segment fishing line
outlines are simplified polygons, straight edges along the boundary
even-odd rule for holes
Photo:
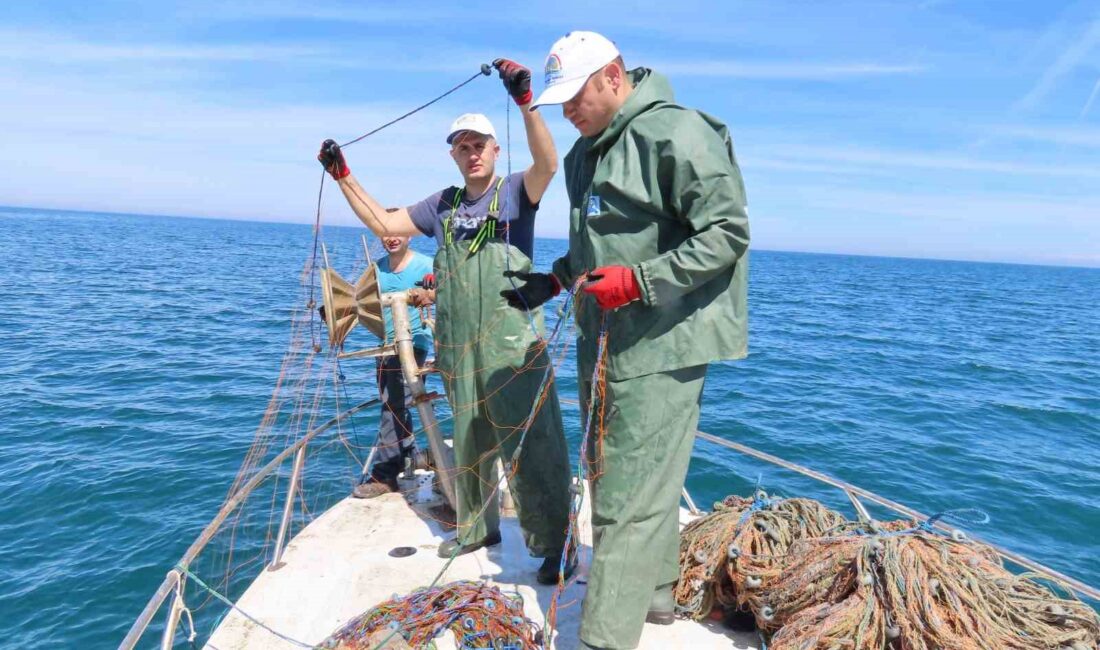
[[[310,649],[315,647],[314,645],[305,643],[285,635],[270,627],[243,610],[224,595],[209,586],[187,568],[178,564],[174,567],[188,576],[200,587],[227,606],[236,611],[248,620],[284,641],[298,647]]]
[[[432,105],[470,83],[480,76],[489,76],[491,72],[490,64],[481,64],[479,71],[462,82],[427,102],[390,121],[355,138],[340,146],[342,148],[350,146],[395,124]],[[318,195],[314,228],[314,239],[310,263],[310,297],[307,307],[312,312],[316,304],[314,297],[314,288],[317,263],[316,264],[320,230],[323,189],[327,170],[323,170]],[[319,352],[314,321],[311,314],[310,324],[311,340],[314,352]]]
[[[510,187],[512,172],[511,141],[511,108],[512,100],[510,95],[506,92],[505,96],[506,120],[506,150],[507,172],[505,183],[505,195],[502,213],[507,214],[507,207],[510,196]],[[541,338],[529,305],[519,290],[515,280],[511,273],[510,256],[506,253],[505,257],[506,277],[513,290],[524,306],[523,311],[527,317],[529,326],[536,338]],[[510,219],[509,224],[504,227],[505,244],[511,249],[510,230]],[[517,218],[519,211],[517,207]]]
[[[482,64],[478,72],[473,75],[469,78],[433,99],[386,123],[340,146],[344,148],[356,143],[432,105],[470,83],[480,76],[490,76],[492,67],[488,64]]]

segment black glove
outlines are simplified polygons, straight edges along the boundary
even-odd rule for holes
[[[497,69],[506,89],[518,106],[523,106],[531,103],[533,96],[531,89],[531,73],[529,69],[516,62],[501,57],[493,61],[493,66]]]
[[[348,167],[341,149],[339,145],[332,139],[326,139],[322,144],[320,151],[317,157],[328,173],[337,181],[349,175],[351,170]]]
[[[507,278],[518,278],[526,283],[515,289],[505,290],[499,293],[508,303],[512,307],[524,311],[530,311],[542,305],[560,293],[562,286],[554,274],[506,271],[502,274]]]

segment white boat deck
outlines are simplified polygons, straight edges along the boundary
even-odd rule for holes
[[[305,527],[287,546],[280,569],[263,571],[237,603],[240,609],[286,637],[308,644],[318,644],[349,621],[396,594],[403,595],[430,584],[447,561],[436,556],[437,546],[451,535],[427,515],[424,506],[433,501],[429,477],[421,477],[416,499],[394,494],[368,500],[346,498]],[[503,544],[456,558],[440,579],[439,584],[460,580],[488,580],[506,593],[519,593],[523,597],[527,616],[541,625],[555,587],[539,586],[533,577],[541,561],[527,555],[516,519],[502,516]],[[701,623],[679,620],[671,626],[646,625],[639,648],[649,649],[696,648],[758,649],[757,634],[733,632],[716,623]],[[226,616],[205,647],[214,650],[280,650],[302,647],[282,639],[233,610]],[[585,594],[584,575],[591,548],[582,548],[578,579],[561,595],[553,649],[571,650],[577,647],[581,602]],[[456,647],[449,632],[435,640],[440,650]],[[390,557],[392,548],[415,547],[416,553],[407,557]],[[581,543],[590,546],[591,537],[586,518],[582,516]],[[682,509],[682,524],[689,515]]]

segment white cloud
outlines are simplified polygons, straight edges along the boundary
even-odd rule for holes
[[[778,145],[769,148],[768,152],[773,158],[790,160],[800,163],[827,161],[881,168],[916,168],[946,171],[954,171],[1076,178],[1100,178],[1100,168],[1092,165],[1079,166],[1069,165],[1046,165],[1022,163],[1009,160],[995,160],[974,158],[951,153],[934,153],[915,151],[878,149],[854,146],[846,147],[803,145]]]
[[[1093,50],[1100,42],[1100,20],[1092,20],[1086,24],[1084,31],[1067,45],[1051,65],[1047,67],[1037,82],[1027,94],[1016,103],[1016,109],[1027,109],[1034,108],[1057,86],[1060,81],[1080,64]]]
[[[1090,148],[1100,147],[1100,129],[1077,126],[1002,126],[993,128],[993,133],[998,136],[1010,138],[1077,147]]]
[[[679,76],[723,77],[749,79],[773,80],[832,81],[854,78],[917,74],[926,70],[925,66],[906,64],[889,64],[862,62],[848,63],[801,62],[735,61],[716,61],[708,59],[699,61],[673,61],[654,64],[654,68],[664,73]]]
[[[1010,194],[899,192],[876,191],[833,186],[800,189],[816,198],[814,202],[822,207],[877,216],[886,219],[906,218],[927,221],[949,221],[967,224],[978,232],[999,228],[1014,227],[1038,220],[1049,226],[1084,225],[1095,223],[1100,216],[1097,211],[1100,206],[1100,195],[1063,200],[1040,194]],[[1100,255],[1100,242],[1096,251]]]
[[[1100,79],[1098,79],[1093,88],[1086,102],[1081,111],[1080,116],[1082,118],[1086,117],[1100,92]]]
[[[239,44],[235,45],[153,44],[136,43],[124,45],[75,39],[63,34],[6,30],[0,32],[0,58],[12,61],[76,65],[162,62],[166,61],[189,62],[251,62],[255,61],[278,62],[298,59],[304,57],[333,56],[331,49],[307,45],[281,45]]]
[[[184,43],[104,43],[80,39],[57,33],[0,31],[0,60],[9,64],[18,63],[29,68],[40,69],[44,66],[67,66],[83,70],[96,66],[113,76],[122,76],[127,70],[152,76],[159,71],[154,66],[168,64],[184,66],[229,63],[277,65],[330,69],[379,70],[402,72],[477,73],[479,64],[493,60],[483,49],[450,48],[445,57],[435,53],[405,51],[375,43],[340,45],[313,43],[291,43],[276,45],[249,43],[214,45],[199,45]],[[49,43],[50,47],[42,48],[41,43]]]

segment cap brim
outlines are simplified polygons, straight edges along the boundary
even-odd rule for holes
[[[496,137],[494,133],[484,133],[475,129],[470,129],[466,128],[455,131],[448,135],[446,142],[448,144],[453,144],[453,140],[459,135],[463,133],[475,133],[482,136],[495,138]]]
[[[534,110],[543,105],[555,105],[565,103],[574,97],[581,89],[587,81],[588,75],[580,78],[567,81],[563,81],[547,88],[541,93],[536,101],[532,103],[530,110]]]

